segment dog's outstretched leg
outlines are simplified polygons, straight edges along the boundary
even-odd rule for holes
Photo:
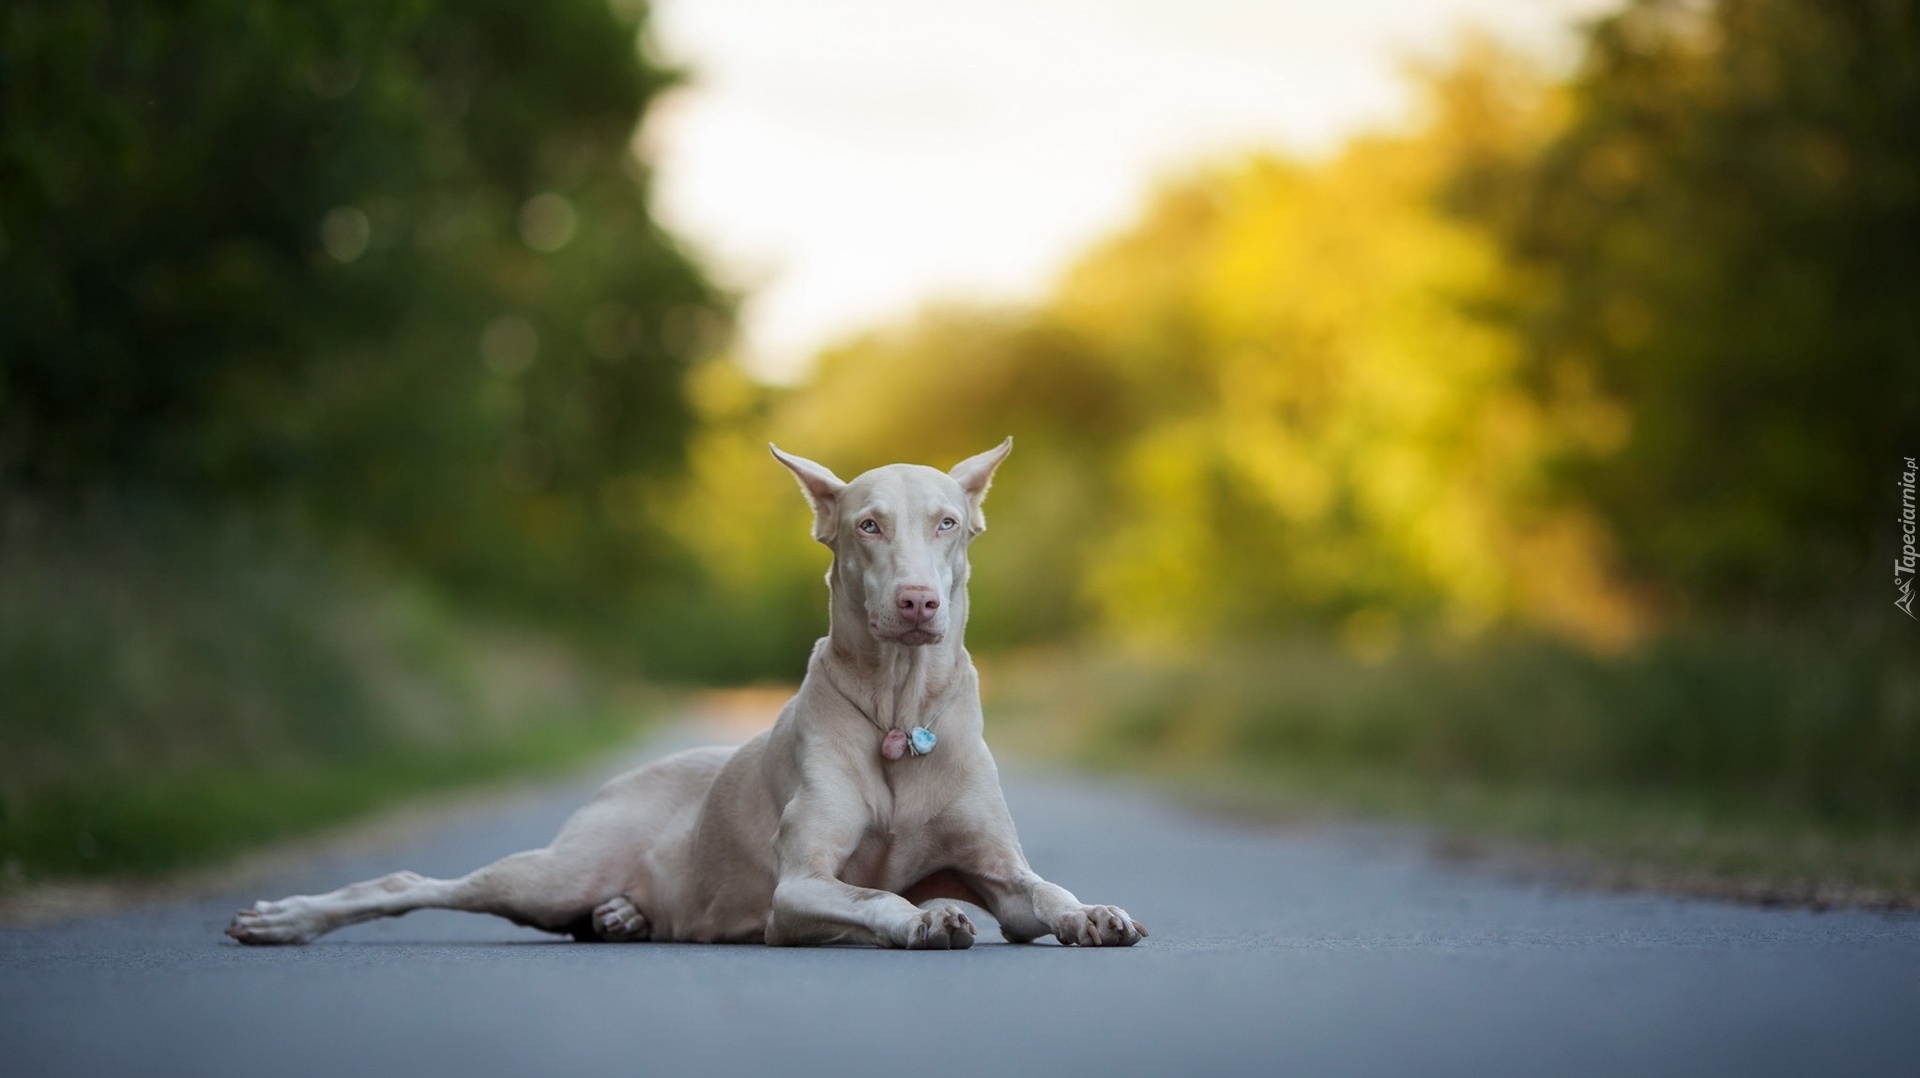
[[[302,944],[345,926],[426,908],[441,908],[494,914],[527,926],[560,932],[589,918],[599,938],[624,941],[650,938],[648,920],[625,894],[606,901],[606,889],[591,873],[546,849],[514,854],[457,880],[432,879],[412,872],[400,872],[319,895],[292,896],[275,901],[261,901],[237,912],[225,934],[246,945]]]
[[[386,916],[397,916],[416,909],[449,905],[458,895],[462,881],[437,880],[404,870],[373,880],[356,883],[325,894],[291,896],[275,901],[263,900],[237,912],[225,934],[239,942],[252,945],[303,944],[337,928]]]

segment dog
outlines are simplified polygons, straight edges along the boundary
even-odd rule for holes
[[[987,527],[981,506],[995,472],[1013,447],[1010,439],[943,472],[918,465],[890,464],[845,482],[820,464],[768,447],[797,479],[813,510],[812,536],[831,550],[829,632],[813,648],[805,678],[772,727],[736,749],[713,747],[679,752],[613,779],[567,821],[547,848],[514,854],[458,879],[441,880],[405,871],[324,894],[258,902],[236,914],[225,934],[244,944],[301,944],[344,926],[430,907],[482,912],[582,940],[740,942],[792,945],[860,944],[917,949],[966,949],[977,931],[956,900],[990,911],[1008,942],[1025,943],[1050,935],[1065,945],[1132,946],[1148,933],[1119,906],[1086,904],[1029,868],[985,742],[977,674],[962,641],[968,613],[969,546]]]

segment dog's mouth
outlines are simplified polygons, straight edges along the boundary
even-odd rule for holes
[[[876,638],[883,641],[910,647],[915,647],[938,643],[944,639],[944,632],[936,631],[923,627],[909,628],[891,632],[884,631],[876,624],[870,624],[870,629]]]

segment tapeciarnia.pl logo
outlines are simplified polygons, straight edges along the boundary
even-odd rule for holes
[[[1900,483],[1902,507],[1900,517],[1902,545],[1900,554],[1894,562],[1896,590],[1898,594],[1894,604],[1911,618],[1920,619],[1914,612],[1914,575],[1916,571],[1916,561],[1920,556],[1916,551],[1916,507],[1915,503],[1916,479],[1916,458],[1906,457]]]

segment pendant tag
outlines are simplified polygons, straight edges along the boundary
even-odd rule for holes
[[[926,755],[934,749],[937,739],[931,731],[923,727],[915,727],[909,735],[909,745],[913,754],[917,756]]]
[[[881,748],[881,756],[890,761],[896,761],[901,759],[907,754],[908,744],[908,737],[906,733],[898,729],[893,729],[886,732]]]

